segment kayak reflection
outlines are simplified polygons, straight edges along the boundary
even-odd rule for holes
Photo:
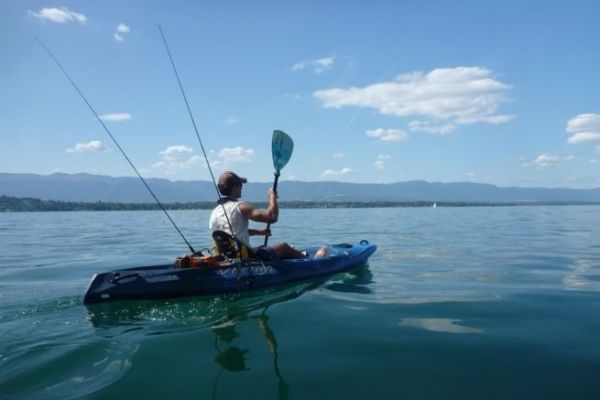
[[[215,349],[217,353],[214,360],[221,367],[213,385],[213,398],[216,400],[219,381],[224,371],[233,372],[241,372],[249,370],[246,365],[249,349],[245,348],[241,348],[233,345],[233,341],[241,335],[236,330],[236,322],[232,321],[230,325],[214,327],[213,331],[215,335]],[[258,320],[258,330],[264,338],[269,349],[273,357],[273,367],[278,383],[278,399],[284,400],[289,398],[290,387],[283,376],[279,367],[279,362],[278,344],[274,332],[269,323],[269,318],[267,314],[268,305],[258,316],[247,316],[243,319],[254,319]],[[225,350],[221,350],[219,344],[221,342],[228,344]]]
[[[368,286],[373,282],[373,276],[369,268],[361,268],[356,270],[349,276],[340,281],[336,281],[333,279],[325,285],[326,289],[337,292],[352,293],[369,295],[373,294],[373,290]]]
[[[239,294],[157,301],[126,301],[85,305],[89,320],[100,336],[141,343],[149,336],[171,334],[189,337],[189,333],[200,339],[208,334],[214,336],[212,344],[213,350],[207,358],[206,348],[200,353],[190,358],[194,368],[212,360],[217,368],[214,378],[208,375],[203,387],[210,391],[211,381],[213,398],[226,396],[221,378],[229,374],[249,373],[251,361],[261,363],[258,368],[272,374],[279,399],[288,399],[291,391],[290,386],[284,376],[286,371],[280,368],[280,349],[285,347],[285,343],[280,343],[276,335],[276,324],[269,314],[272,306],[293,300],[314,289],[337,290],[342,287],[349,292],[363,293],[373,278],[365,264],[351,272],[332,277],[326,277],[277,288],[261,289]],[[248,335],[247,327],[256,329],[258,340]],[[269,384],[265,388],[276,389]]]

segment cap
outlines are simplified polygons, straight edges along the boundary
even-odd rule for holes
[[[246,183],[247,179],[239,176],[231,171],[224,171],[219,178],[218,187],[219,191],[224,195],[229,195],[232,188],[236,185]]]

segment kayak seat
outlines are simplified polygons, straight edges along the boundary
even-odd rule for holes
[[[214,253],[224,256],[231,259],[236,258],[249,258],[250,254],[249,248],[231,235],[223,231],[217,230],[212,233],[212,236],[215,244],[214,249]]]
[[[263,261],[272,261],[277,258],[272,248],[265,246],[261,246],[255,249],[247,246],[228,233],[220,230],[215,230],[212,235],[215,245],[213,249],[214,254],[226,257],[232,259],[257,259]]]

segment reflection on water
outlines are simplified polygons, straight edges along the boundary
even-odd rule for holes
[[[236,330],[236,322],[232,320],[229,324],[226,324],[213,328],[215,339],[215,347],[216,355],[214,360],[221,367],[213,385],[213,398],[216,399],[221,376],[226,371],[236,373],[250,370],[246,365],[249,349],[235,346],[232,342],[241,336]],[[284,400],[289,398],[290,387],[284,378],[279,367],[279,361],[278,344],[273,330],[268,321],[267,305],[259,315],[255,316],[244,316],[242,317],[247,319],[258,320],[258,330],[264,338],[267,346],[272,354],[273,362],[273,371],[277,378],[278,386],[278,399]],[[222,351],[219,346],[220,341],[228,346]],[[235,318],[239,320],[242,316],[237,315]]]
[[[567,290],[600,291],[600,265],[594,264],[592,260],[586,259],[580,259],[569,266],[569,271],[563,279],[563,284]]]
[[[98,337],[86,327],[85,319],[81,314],[81,307],[73,307],[69,309],[61,308],[54,311],[43,311],[4,323],[0,332],[0,352],[3,356],[0,361],[0,398],[5,399],[71,399],[80,398],[110,385],[124,376],[131,367],[133,357],[141,346],[134,340],[108,340]],[[18,324],[27,324],[30,328],[17,337],[10,335],[13,325]],[[40,332],[46,332],[43,340],[39,340]]]
[[[370,268],[313,284],[301,285],[239,295],[114,304],[85,307],[80,300],[92,274],[114,268],[169,261],[183,250],[157,212],[59,213],[22,213],[0,216],[0,229],[6,226],[0,261],[0,399],[241,398],[405,398],[434,399],[451,397],[478,398],[600,398],[600,348],[598,344],[600,293],[600,207],[475,207],[424,209],[367,209],[287,210],[276,234],[299,246],[319,243],[371,241],[380,247],[370,259]],[[208,218],[209,210],[173,212],[185,231],[195,232],[194,242],[203,248],[206,235],[197,223]]]
[[[192,298],[185,298],[157,301],[127,301],[86,305],[89,320],[95,328],[99,328],[99,334],[109,337],[141,329],[145,335],[176,333],[188,330],[208,329],[218,324],[226,324],[248,315],[252,311],[259,310],[273,304],[286,301],[298,297],[307,291],[318,287],[323,281],[301,283],[277,289],[264,289],[238,294]]]
[[[373,290],[368,285],[373,282],[373,275],[368,267],[368,263],[367,263],[342,276],[344,280],[337,281],[334,279],[326,285],[327,289],[334,292],[363,294],[368,295],[373,294]]]
[[[399,322],[400,326],[419,328],[434,332],[457,333],[483,333],[482,329],[464,326],[459,324],[462,320],[458,319],[433,318],[406,318]]]
[[[309,291],[322,287],[327,290],[341,290],[347,293],[370,293],[363,290],[372,280],[372,273],[364,266],[350,273],[342,274],[330,280],[325,278],[274,289],[259,290],[239,294],[197,298],[156,301],[134,301],[94,304],[86,306],[89,321],[100,336],[111,339],[129,337],[138,343],[145,337],[169,334],[175,335],[205,331],[214,334],[213,347],[214,351],[212,359],[219,368],[212,385],[213,398],[217,398],[223,388],[220,384],[226,375],[248,373],[251,354],[260,354],[258,347],[261,341],[243,340],[240,326],[254,323],[263,343],[271,356],[271,371],[277,382],[277,395],[279,399],[287,399],[291,389],[280,367],[279,343],[276,336],[276,328],[270,321],[268,312],[271,306],[297,298]]]
[[[158,302],[127,302],[96,304],[87,306],[89,320],[102,336],[109,337],[135,335],[151,336],[165,334],[175,334],[190,330],[210,329],[214,335],[214,361],[219,367],[219,372],[215,378],[212,391],[214,399],[218,397],[220,379],[226,373],[239,373],[250,371],[247,366],[250,349],[236,344],[241,336],[236,328],[241,322],[256,321],[258,330],[264,339],[266,345],[272,355],[273,372],[277,379],[278,399],[288,399],[290,388],[283,376],[279,366],[278,343],[267,313],[270,306],[297,298],[306,292],[322,285],[323,280],[293,285],[277,290],[272,289],[255,291],[242,294]]]

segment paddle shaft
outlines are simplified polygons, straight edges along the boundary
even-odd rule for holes
[[[277,189],[280,172],[278,169],[274,174],[275,177],[273,187],[273,191],[276,197],[277,195]],[[271,223],[268,223],[267,225],[265,238],[264,242],[264,246],[267,246],[269,236],[268,234],[270,227]],[[277,201],[276,198],[275,201]]]

